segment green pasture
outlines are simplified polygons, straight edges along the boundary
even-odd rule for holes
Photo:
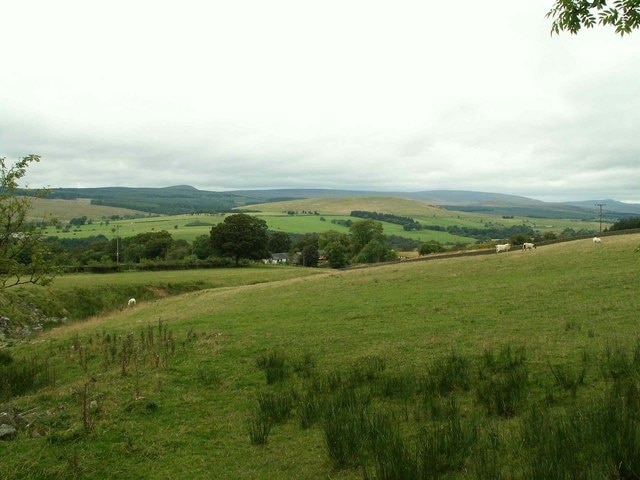
[[[602,425],[599,407],[610,400],[609,385],[626,385],[622,400],[637,397],[637,381],[618,383],[640,374],[639,355],[638,292],[640,288],[640,234],[604,237],[602,246],[585,239],[545,246],[533,251],[405,262],[264,283],[198,291],[149,302],[84,322],[55,329],[8,349],[13,359],[31,359],[43,372],[26,392],[1,399],[1,410],[22,413],[30,426],[20,425],[16,439],[1,443],[0,478],[360,479],[365,478],[619,478],[621,467],[634,466],[638,445],[630,435],[625,441],[582,441],[570,436],[571,428],[585,434],[589,425]],[[611,430],[587,438],[615,438],[626,424],[639,429],[636,415],[616,423],[632,404],[610,410]],[[412,439],[425,438],[420,459],[423,476],[409,475]],[[487,404],[514,377],[517,381],[511,397]],[[339,442],[356,437],[358,428],[367,433],[352,448]],[[394,477],[380,464],[398,458]],[[551,463],[560,455],[565,463]]]
[[[246,206],[241,208],[250,211],[258,211],[262,214],[281,215],[288,211],[301,212],[317,212],[321,215],[349,215],[351,211],[358,210],[393,214],[410,217],[427,225],[435,225],[448,226],[455,225],[482,228],[487,224],[508,226],[526,224],[543,233],[550,231],[559,233],[566,228],[571,228],[575,230],[586,229],[597,231],[600,225],[598,221],[586,221],[571,219],[554,219],[534,218],[516,215],[511,218],[504,218],[500,215],[495,215],[473,212],[454,211],[441,208],[417,200],[392,197],[355,197],[351,198],[325,198],[303,199]],[[605,229],[610,224],[602,224]]]
[[[270,229],[278,231],[282,231],[290,233],[321,233],[330,230],[334,230],[345,234],[349,233],[349,228],[339,224],[332,223],[332,220],[350,220],[354,222],[362,219],[345,215],[307,215],[255,214],[266,221]],[[472,243],[476,240],[465,237],[450,234],[446,232],[441,232],[425,230],[419,231],[406,231],[399,225],[386,222],[380,222],[383,226],[383,233],[386,235],[395,235],[421,241],[437,241],[444,244],[451,243]]]
[[[207,289],[227,288],[300,278],[307,276],[323,274],[321,269],[300,268],[283,265],[252,265],[251,267],[235,268],[217,268],[159,271],[127,271],[119,273],[99,274],[82,273],[57,276],[50,285],[44,287],[28,285],[20,289],[12,289],[0,296],[0,312],[14,321],[14,325],[19,325],[39,323],[45,328],[57,325],[59,320],[64,318],[69,323],[124,308],[131,297],[136,298],[139,303],[154,301],[168,296]],[[38,317],[29,319],[29,311],[36,309],[43,314]]]
[[[175,240],[183,239],[192,242],[197,236],[210,234],[212,226],[224,220],[225,216],[220,214],[212,215],[195,215],[155,216],[105,222],[101,222],[76,227],[67,232],[52,227],[47,230],[47,234],[61,238],[85,238],[91,236],[103,235],[108,238],[115,238],[117,232],[122,239],[142,233],[168,231]],[[320,233],[330,230],[334,230],[345,233],[350,232],[347,227],[332,223],[331,220],[336,219],[356,221],[360,219],[343,215],[299,215],[265,214],[255,214],[266,221],[270,230],[299,234],[314,233]],[[405,232],[401,226],[385,222],[381,222],[387,235],[393,234],[418,240],[434,240],[444,243],[458,242],[467,243],[474,241],[465,237],[451,235],[445,232],[422,231],[418,232]]]
[[[305,199],[244,207],[267,222],[269,229],[296,234],[321,233],[330,229],[348,233],[348,228],[331,223],[332,219],[358,220],[348,214],[355,209],[408,216],[426,225],[450,226],[455,225],[477,228],[484,228],[489,225],[496,226],[527,225],[543,233],[548,232],[560,233],[566,228],[577,230],[585,229],[595,231],[599,230],[599,223],[562,219],[536,219],[524,217],[505,218],[495,215],[482,215],[475,213],[449,211],[414,200],[385,197],[365,197],[361,198],[341,198]],[[46,234],[63,238],[83,238],[91,236],[103,235],[108,238],[127,237],[141,233],[167,231],[177,240],[193,241],[199,235],[209,235],[211,227],[224,220],[224,214],[210,214],[159,216],[140,216],[124,220],[105,220],[110,214],[131,215],[139,212],[92,205],[86,201],[44,200],[35,203],[34,215],[42,215],[45,211],[57,213],[63,224],[71,218],[87,216],[93,223],[72,228],[68,231],[51,227]],[[473,239],[428,230],[407,232],[397,225],[383,222],[384,234],[397,235],[420,241],[437,241],[443,244],[462,243],[474,243]],[[319,213],[303,215],[302,211]],[[299,212],[290,216],[287,211]]]
[[[420,201],[395,197],[345,197],[341,198],[310,198],[243,206],[239,210],[257,211],[274,214],[281,214],[289,211],[298,212],[318,212],[319,214],[348,215],[355,210],[385,213],[408,216],[425,215],[448,216],[447,211]],[[465,212],[460,215],[467,215]]]
[[[322,270],[316,269],[292,267],[281,265],[276,266],[268,265],[256,265],[251,267],[239,268],[219,268],[161,271],[135,271],[112,274],[90,274],[86,273],[63,275],[57,276],[47,288],[51,290],[51,295],[55,295],[57,290],[71,289],[80,287],[105,288],[116,286],[159,286],[171,284],[200,284],[202,289],[232,287],[284,280],[327,273]],[[31,289],[40,288],[31,285]]]
[[[102,218],[109,218],[114,215],[121,216],[128,216],[143,215],[146,213],[130,209],[98,205],[91,204],[91,199],[79,199],[71,200],[53,199],[31,198],[31,208],[29,215],[29,220],[39,221],[46,219],[54,218],[63,223],[68,223],[71,219],[85,216],[99,222]]]
[[[192,242],[198,235],[209,235],[212,227],[225,219],[223,214],[199,214],[197,215],[150,216],[122,220],[98,221],[94,220],[92,224],[87,224],[72,228],[67,232],[53,227],[47,228],[47,234],[61,238],[84,238],[92,236],[103,235],[109,239],[114,238],[118,235],[122,238],[129,237],[142,233],[166,231],[170,233],[175,240],[185,240]]]

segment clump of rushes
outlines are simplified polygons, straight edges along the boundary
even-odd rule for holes
[[[284,380],[290,376],[290,368],[288,364],[287,358],[282,350],[276,349],[274,350],[270,350],[261,354],[256,361],[256,365],[265,372],[267,384],[273,384]]]
[[[484,406],[489,414],[494,414],[504,417],[512,417],[518,412],[523,403],[528,386],[528,371],[524,349],[520,348],[513,352],[509,345],[501,348],[497,355],[490,351],[485,351],[483,357],[483,363],[479,371],[479,380],[476,392],[478,401]]]

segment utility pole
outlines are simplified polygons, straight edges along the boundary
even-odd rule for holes
[[[117,223],[116,226],[116,265],[119,265],[119,226]]]
[[[603,210],[603,206],[607,205],[603,203],[597,203],[594,205],[599,207],[599,221],[600,225],[599,229],[600,233],[602,232],[602,228]]]

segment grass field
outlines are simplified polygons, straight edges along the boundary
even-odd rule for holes
[[[74,218],[85,216],[92,218],[98,222],[103,218],[109,218],[114,215],[123,216],[143,215],[145,213],[129,209],[106,206],[94,205],[90,203],[90,199],[65,200],[57,199],[49,199],[31,198],[32,208],[29,217],[32,220],[38,221],[52,217],[64,224]]]
[[[53,291],[51,295],[55,295],[56,290],[70,289],[89,285],[100,288],[108,288],[116,286],[158,285],[176,283],[199,283],[208,289],[248,285],[324,274],[324,270],[281,266],[276,267],[256,265],[249,268],[219,268],[153,272],[137,271],[126,272],[119,274],[85,274],[62,275],[55,278],[49,288]],[[40,288],[33,286],[29,288]]]
[[[165,478],[276,479],[305,478],[620,478],[620,468],[634,468],[639,436],[620,441],[615,432],[601,430],[587,437],[588,425],[603,426],[601,408],[610,399],[609,386],[626,385],[624,398],[639,399],[640,350],[634,350],[638,337],[639,235],[606,237],[602,246],[583,240],[545,246],[531,252],[514,251],[497,255],[409,262],[279,281],[195,292],[160,300],[48,332],[10,350],[11,356],[41,362],[40,384],[4,400],[0,412],[11,408],[25,419],[16,439],[2,443],[1,478]],[[623,403],[608,416],[616,431],[640,432],[637,413],[616,423],[631,406]],[[415,460],[420,464],[413,473],[408,470]],[[502,391],[510,395],[494,399]]]
[[[319,233],[329,230],[336,230],[347,234],[348,228],[330,222],[334,220],[358,220],[348,215],[353,209],[409,216],[426,225],[450,226],[454,225],[478,228],[484,228],[488,225],[512,226],[525,224],[543,233],[548,232],[560,233],[566,228],[577,230],[584,229],[598,231],[598,222],[587,222],[567,219],[559,220],[534,219],[523,217],[505,218],[494,216],[448,211],[413,200],[394,198],[310,199],[249,206],[251,213],[265,220],[270,229],[294,234]],[[148,232],[168,231],[175,240],[186,240],[191,242],[199,235],[209,235],[211,227],[224,220],[224,215],[218,214],[151,216],[106,222],[100,220],[101,216],[87,212],[82,213],[82,202],[58,200],[49,202],[70,202],[72,208],[60,214],[65,218],[85,215],[93,219],[93,224],[73,228],[67,232],[53,228],[48,229],[48,234],[62,238],[84,238],[90,236],[103,235],[108,238],[115,238],[116,234],[125,237]],[[437,241],[443,244],[474,243],[474,239],[436,231],[404,231],[401,226],[383,222],[384,234],[401,236],[422,242]],[[287,215],[288,210],[299,212],[318,212],[318,215],[304,214]],[[93,213],[98,207],[85,204]],[[38,209],[39,214],[44,210]]]
[[[175,240],[183,239],[192,242],[198,235],[209,235],[211,230],[212,226],[224,220],[224,215],[204,215],[195,215],[156,216],[115,221],[111,221],[107,224],[95,223],[74,228],[67,232],[53,228],[48,228],[48,234],[62,238],[83,238],[91,236],[103,235],[108,238],[115,238],[117,225],[117,232],[123,238],[142,233],[151,232],[168,231]],[[270,230],[297,234],[314,233],[320,233],[330,230],[334,230],[345,233],[350,232],[347,227],[332,223],[331,220],[359,220],[352,217],[341,215],[329,215],[325,216],[307,215],[291,215],[260,213],[255,214],[266,221]],[[472,243],[473,239],[449,234],[445,232],[422,231],[418,232],[406,232],[398,225],[382,222],[385,234],[389,235],[393,234],[418,240],[434,240],[444,243]]]

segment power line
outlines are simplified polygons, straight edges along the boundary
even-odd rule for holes
[[[605,203],[597,203],[594,205],[599,207],[599,217],[600,225],[599,229],[600,233],[602,232],[602,228],[603,212],[603,206],[607,206],[606,205]]]

